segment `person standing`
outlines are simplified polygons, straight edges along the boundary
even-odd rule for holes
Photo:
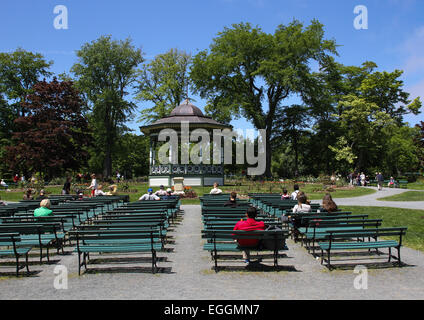
[[[71,182],[72,178],[70,177],[68,177],[65,182],[62,190],[62,195],[68,195],[70,194],[71,186]]]
[[[86,189],[91,189],[91,196],[94,197],[95,193],[96,189],[97,191],[98,186],[96,176],[94,173],[91,176],[92,180],[90,186]]]
[[[365,174],[362,172],[360,176],[360,182],[361,186],[365,186],[365,182],[366,178]]]
[[[380,171],[377,175],[377,179],[378,189],[379,191],[383,190],[383,188],[384,178],[381,172]]]

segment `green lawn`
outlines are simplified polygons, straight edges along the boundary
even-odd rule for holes
[[[424,251],[424,210],[418,210],[382,207],[371,207],[349,206],[341,206],[342,210],[350,211],[354,214],[368,214],[370,219],[383,219],[383,227],[399,227],[404,226],[408,228],[405,238],[403,240],[403,244],[406,246],[417,250]]]
[[[377,200],[388,201],[424,201],[424,190],[423,192],[417,191],[408,191],[403,193],[387,197],[377,199]]]
[[[229,193],[234,191],[243,196],[247,196],[247,194],[252,192],[265,193],[281,193],[283,188],[287,188],[290,194],[293,190],[293,184],[286,184],[267,182],[263,184],[250,182],[239,185],[233,185],[219,186],[223,191]],[[361,196],[376,192],[375,190],[358,187],[348,188],[334,188],[334,191],[330,192],[334,198],[345,198]],[[147,192],[148,187],[148,183],[134,183],[128,185],[128,191],[123,191],[123,184],[119,184],[118,191],[122,194],[130,194],[130,201],[136,201],[143,194]],[[314,200],[322,199],[326,192],[323,189],[323,184],[300,184],[300,189],[306,193],[309,199]],[[0,199],[8,201],[18,201],[23,199],[23,190],[13,190],[9,192],[2,190],[0,192]],[[192,190],[199,196],[210,192],[211,187],[193,187]],[[45,189],[47,193],[54,194],[60,194],[62,187],[60,186],[46,186]],[[193,199],[182,199],[182,204],[199,204],[198,198]],[[85,194],[88,195],[89,191],[85,189]],[[105,186],[103,190],[107,191]],[[152,189],[156,190],[159,188],[154,188]]]
[[[424,190],[424,182],[420,181],[419,181],[412,183],[408,183],[407,188],[407,189]]]

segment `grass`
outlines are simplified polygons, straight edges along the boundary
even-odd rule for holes
[[[301,190],[305,192],[310,200],[315,200],[322,199],[326,192],[330,192],[333,198],[345,198],[356,197],[371,194],[377,191],[374,190],[360,187],[347,187],[341,188],[333,187],[329,190],[324,188],[323,184],[316,183],[312,184],[299,184]],[[266,193],[281,193],[284,187],[291,193],[293,190],[293,183],[287,184],[267,182],[263,183],[252,183],[246,182],[239,185],[231,185],[219,186],[224,192],[229,193],[234,191],[241,195],[247,196],[247,194],[251,192]],[[122,191],[123,187],[123,183],[119,185],[118,190],[121,194],[129,194],[130,198],[130,201],[137,201],[140,196],[146,193],[149,187],[147,183],[133,183],[128,185],[129,189],[128,192]],[[13,189],[9,192],[4,190],[0,190],[0,199],[7,201],[18,201],[22,200],[24,190],[20,189]],[[47,186],[43,189],[49,194],[60,194],[61,192],[62,186]],[[192,190],[199,196],[210,192],[211,187],[192,187]],[[198,204],[200,203],[198,198],[186,198],[181,200],[182,204]],[[89,191],[85,189],[85,194],[88,195]],[[105,191],[108,188],[104,187]],[[83,188],[87,186],[82,186]]]
[[[408,183],[407,188],[407,189],[424,190],[424,182],[422,181],[418,181],[413,183]]]
[[[424,192],[416,191],[408,191],[403,193],[387,197],[377,199],[377,200],[386,201],[424,201]]]
[[[368,214],[370,219],[383,219],[382,227],[399,227],[404,226],[408,228],[406,235],[403,239],[403,244],[408,247],[417,250],[424,251],[424,210],[405,209],[384,207],[371,207],[349,206],[341,206],[342,210],[350,211],[354,214]],[[394,238],[392,239],[399,240]]]

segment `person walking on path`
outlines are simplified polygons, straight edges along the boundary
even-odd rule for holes
[[[378,188],[379,191],[383,190],[384,177],[383,176],[381,172],[380,171],[377,175],[376,180],[377,180]]]

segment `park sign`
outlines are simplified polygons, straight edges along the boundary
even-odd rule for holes
[[[169,186],[173,185],[173,177],[184,177],[184,184],[194,186],[207,186],[215,183],[224,184],[224,164],[233,164],[234,160],[236,164],[246,164],[254,166],[247,169],[247,175],[261,175],[265,172],[266,156],[265,130],[240,129],[234,130],[231,125],[219,123],[210,117],[204,116],[201,110],[190,103],[188,99],[173,110],[169,116],[162,118],[151,124],[139,128],[142,132],[150,137],[150,150],[149,165],[150,169],[149,182],[151,186],[165,185]]]

